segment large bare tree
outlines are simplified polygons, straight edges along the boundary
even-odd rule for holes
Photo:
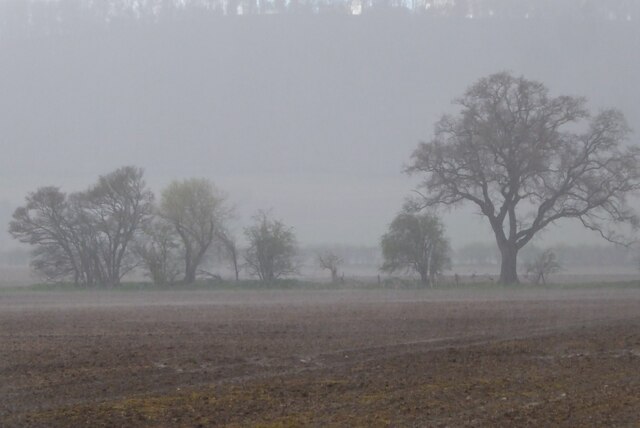
[[[625,143],[630,132],[621,111],[604,110],[592,116],[587,109],[584,98],[567,96],[550,97],[544,84],[502,72],[480,79],[455,103],[461,108],[456,115],[444,115],[436,125],[433,140],[420,144],[414,153],[407,171],[423,178],[419,191],[424,206],[447,205],[452,206],[467,202],[474,204],[490,223],[501,254],[500,283],[518,283],[517,253],[539,232],[552,223],[565,218],[580,220],[584,226],[597,232],[610,241],[619,242],[621,237],[614,233],[616,223],[637,225],[637,217],[627,202],[628,194],[640,189],[639,148]]]

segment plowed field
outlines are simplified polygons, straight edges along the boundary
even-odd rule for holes
[[[0,295],[0,426],[511,426],[640,426],[640,290],[530,292],[526,291],[443,292],[407,291],[356,291],[132,292],[5,292]]]

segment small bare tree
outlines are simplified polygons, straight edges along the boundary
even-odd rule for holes
[[[527,263],[525,267],[526,269],[527,275],[532,275],[534,284],[546,284],[546,280],[551,274],[559,272],[562,268],[561,265],[557,259],[555,252],[551,249],[546,249],[539,254],[531,261]]]
[[[140,240],[135,245],[134,250],[140,259],[142,265],[145,269],[147,274],[156,285],[167,285],[174,284],[178,278],[183,273],[181,267],[183,264],[179,240],[172,225],[159,218],[157,218],[145,227],[144,233]]]
[[[263,281],[272,281],[298,272],[298,265],[295,259],[297,254],[297,243],[293,229],[286,226],[280,221],[271,219],[267,212],[261,211],[254,218],[255,224],[245,229],[245,234],[249,244],[245,256],[246,264],[250,274],[257,276]]]
[[[55,187],[43,187],[27,195],[25,205],[16,209],[9,227],[9,232],[13,238],[34,247],[31,264],[34,271],[49,281],[56,281],[72,278],[76,284],[85,284],[84,271],[80,255],[80,242],[79,231],[67,195]]]
[[[343,264],[343,260],[341,257],[330,251],[325,251],[318,254],[317,257],[317,262],[320,268],[330,271],[332,283],[336,283],[339,281],[338,272],[339,267]]]
[[[561,219],[576,219],[608,240],[618,242],[625,240],[615,233],[612,225],[623,224],[638,225],[637,215],[627,202],[627,195],[640,189],[640,148],[624,144],[630,132],[622,113],[615,110],[605,110],[592,116],[586,108],[584,99],[568,96],[550,97],[547,88],[541,83],[506,73],[497,73],[481,79],[469,88],[457,102],[461,109],[456,116],[446,115],[436,124],[434,137],[429,143],[421,143],[414,153],[407,171],[423,178],[420,190],[422,204],[428,207],[438,205],[452,206],[467,202],[474,204],[492,227],[501,255],[500,283],[518,283],[517,266],[518,252],[540,231]]]

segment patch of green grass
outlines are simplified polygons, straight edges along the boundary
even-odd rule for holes
[[[142,291],[200,291],[209,290],[213,291],[272,290],[421,290],[427,293],[431,292],[452,291],[490,292],[501,291],[531,291],[535,290],[544,291],[561,290],[565,291],[594,290],[613,290],[640,289],[640,282],[636,281],[616,282],[575,283],[536,285],[528,283],[505,285],[492,282],[461,282],[457,284],[450,282],[440,282],[435,288],[425,287],[420,281],[404,278],[385,278],[379,282],[375,280],[349,280],[345,282],[333,283],[321,282],[298,279],[283,279],[267,282],[250,279],[237,281],[231,280],[201,280],[191,284],[183,284],[159,285],[148,282],[123,282],[119,286],[111,288],[105,287],[88,287],[78,286],[72,283],[39,283],[28,286],[21,286],[0,288],[0,292],[32,291],[37,292],[45,292],[58,291],[62,292],[103,291],[119,292]]]

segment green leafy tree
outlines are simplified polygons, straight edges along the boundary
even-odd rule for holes
[[[422,283],[426,286],[435,286],[437,277],[450,265],[450,245],[444,234],[444,228],[439,218],[432,213],[418,213],[405,210],[396,216],[389,227],[389,231],[382,236],[381,244],[384,261],[380,270],[391,273],[398,271],[415,272],[419,274]]]
[[[286,226],[281,221],[272,219],[266,212],[260,211],[254,218],[254,224],[244,230],[249,246],[244,257],[249,273],[258,277],[263,281],[272,281],[285,276],[297,273],[299,268],[296,259],[298,251],[296,238],[292,228]]]
[[[197,272],[216,237],[216,231],[222,228],[229,215],[229,211],[225,205],[225,197],[209,180],[193,178],[185,180],[172,182],[162,193],[158,211],[160,217],[172,226],[179,239],[183,254],[182,258],[184,265],[183,270],[184,274],[183,283],[190,284],[195,281]]]

